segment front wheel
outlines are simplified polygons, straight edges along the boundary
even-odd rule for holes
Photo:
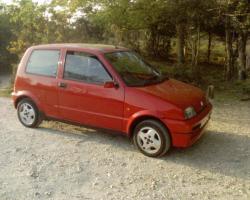
[[[34,128],[39,126],[39,125],[42,121],[39,111],[36,105],[29,99],[25,98],[18,103],[17,108],[17,112],[19,121],[25,126],[30,128]]]
[[[171,142],[169,134],[167,130],[160,122],[153,120],[145,120],[140,123],[136,126],[134,130],[133,139],[134,143],[141,152],[145,155],[151,157],[159,157],[165,155],[165,153],[169,150],[171,146]]]

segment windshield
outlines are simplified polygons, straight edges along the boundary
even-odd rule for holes
[[[154,69],[147,63],[140,58],[140,56],[133,52],[127,51],[129,52],[127,52],[123,51],[119,52],[106,53],[105,56],[110,62],[116,70],[120,75],[124,81],[128,86],[143,86],[151,84],[155,84],[163,81],[166,77],[164,78],[159,72]]]

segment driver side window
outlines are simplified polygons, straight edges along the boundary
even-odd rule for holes
[[[97,57],[83,52],[68,51],[66,57],[64,73],[64,79],[74,80],[78,81],[82,81],[90,83],[99,84],[103,84],[108,81],[112,81],[111,77]]]

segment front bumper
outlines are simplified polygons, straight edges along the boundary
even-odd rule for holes
[[[208,105],[207,105],[205,109],[195,117],[189,120],[183,121],[165,119],[164,121],[170,132],[172,140],[172,145],[175,147],[188,147],[195,143],[203,134],[207,126],[211,116],[212,110],[212,105],[210,104]]]

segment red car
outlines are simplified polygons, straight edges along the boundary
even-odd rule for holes
[[[12,95],[15,107],[20,121],[24,126],[33,128],[38,126],[44,120],[55,120],[118,132],[133,138],[135,144],[141,152],[148,156],[155,157],[164,155],[171,147],[188,147],[200,138],[210,118],[212,106],[202,91],[195,87],[176,80],[170,79],[162,74],[152,67],[134,52],[124,48],[104,45],[74,44],[50,44],[31,47],[25,53],[19,65]]]

